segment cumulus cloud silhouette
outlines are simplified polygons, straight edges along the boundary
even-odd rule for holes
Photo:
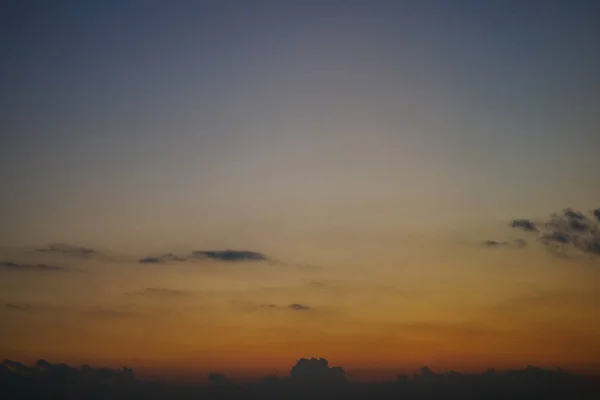
[[[0,261],[0,269],[10,270],[15,271],[38,271],[57,272],[64,271],[67,269],[60,266],[44,264],[33,264],[17,263],[6,261]]]
[[[541,245],[546,247],[553,253],[562,257],[569,257],[577,253],[589,255],[593,256],[600,255],[600,208],[590,211],[592,218],[581,212],[571,208],[567,208],[560,212],[552,214],[547,221],[536,226],[532,221],[525,219],[517,219],[512,221],[510,225],[513,227],[523,229],[527,231],[534,231],[539,232],[538,241]],[[488,240],[482,243],[489,247],[494,247],[503,245],[507,242],[500,242]],[[521,247],[525,245],[525,241],[519,242],[523,239],[518,239],[512,243],[517,247]]]
[[[339,384],[348,382],[345,371],[342,367],[329,367],[329,361],[323,358],[318,359],[314,358],[309,359],[301,358],[297,362],[291,369],[290,374],[290,379],[294,382],[308,384]]]
[[[487,399],[496,398],[527,399],[536,398],[587,399],[598,398],[600,387],[597,383],[597,377],[572,374],[560,369],[546,369],[530,366],[524,369],[503,371],[491,369],[479,374],[465,373],[453,371],[435,372],[427,366],[410,375],[399,375],[395,381],[376,383],[350,382],[342,367],[330,367],[327,359],[308,359],[302,358],[292,367],[289,376],[269,375],[257,383],[245,382],[233,383],[224,374],[212,372],[207,376],[212,385],[191,384],[178,385],[136,379],[133,369],[125,367],[119,369],[99,368],[86,365],[75,367],[65,364],[53,364],[41,359],[31,366],[5,359],[0,365],[0,399],[38,399],[42,398],[63,399],[211,399],[372,399],[436,398]]]
[[[510,225],[514,228],[519,228],[524,230],[533,232],[538,230],[536,226],[532,221],[525,219],[516,219],[512,221]]]
[[[89,257],[93,255],[98,253],[97,251],[89,248],[61,243],[52,243],[47,247],[35,249],[34,252],[51,253],[55,253],[69,255],[85,257]]]

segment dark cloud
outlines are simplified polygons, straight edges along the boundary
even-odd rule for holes
[[[546,233],[540,236],[540,241],[545,244],[557,243],[560,244],[568,244],[571,240],[571,236],[567,233],[555,231],[555,232]]]
[[[89,257],[93,255],[98,253],[97,251],[89,248],[61,243],[51,243],[48,247],[35,249],[34,252],[51,253],[55,253],[69,255],[85,257]]]
[[[146,288],[138,292],[132,293],[133,295],[146,297],[160,299],[172,299],[185,297],[195,292],[175,289],[163,288],[158,287],[156,288]]]
[[[269,260],[266,256],[260,253],[250,251],[242,250],[235,250],[228,249],[224,250],[206,250],[196,251],[192,252],[191,258],[204,258],[228,262],[262,261]]]
[[[15,271],[39,271],[56,272],[63,271],[66,269],[63,267],[54,265],[42,264],[31,264],[17,263],[6,261],[0,261],[0,269],[3,269]]]
[[[288,305],[288,308],[295,311],[306,311],[311,309],[311,307],[304,305],[296,303],[294,303]]]
[[[573,243],[577,248],[587,253],[596,255],[600,255],[600,234],[595,236],[591,236],[586,238],[579,238]]]
[[[540,231],[538,242],[553,253],[562,257],[568,258],[577,254],[600,255],[600,209],[591,210],[591,213],[595,219],[590,218],[583,213],[570,208],[567,208],[558,213],[552,214],[546,222],[537,226],[529,220],[523,219],[513,220],[510,226],[530,231]],[[491,247],[502,245],[506,242],[500,242],[488,240],[483,243]],[[522,239],[518,239],[512,243],[517,247],[521,247],[525,245],[526,241],[517,242]]]
[[[503,243],[497,241],[491,240],[487,240],[482,243],[486,246],[492,247],[501,246]]]
[[[583,214],[583,213],[572,210],[574,209],[568,208],[563,211],[563,213],[566,218],[570,219],[581,220],[585,220],[586,218]]]
[[[516,219],[511,222],[511,226],[514,228],[519,228],[524,230],[533,232],[538,230],[536,226],[532,221],[525,219]]]
[[[11,311],[26,312],[62,312],[66,310],[64,307],[40,303],[36,304],[28,303],[24,303],[13,302],[9,303],[5,303],[5,308]]]
[[[215,385],[222,386],[227,386],[231,385],[231,384],[230,380],[226,377],[226,375],[219,373],[212,372],[208,374],[208,380]]]
[[[159,257],[147,257],[139,260],[140,263],[166,263],[164,262],[166,261]]]
[[[156,257],[152,256],[143,258],[138,261],[141,263],[165,263],[173,261],[178,262],[182,262],[191,260],[208,259],[229,262],[263,261],[269,260],[265,255],[255,252],[243,250],[235,250],[227,249],[225,250],[206,250],[194,251],[190,254],[186,256],[178,256],[172,253],[168,253],[162,256]]]
[[[507,241],[501,242],[493,240],[487,240],[483,242],[483,245],[489,247],[508,247],[521,248],[526,246],[528,242],[523,239],[519,238],[517,238],[511,242]]]
[[[489,369],[481,373],[463,373],[454,371],[438,372],[426,366],[411,375],[401,374],[393,381],[374,383],[353,382],[349,380],[344,369],[340,366],[331,367],[325,358],[301,358],[291,369],[288,376],[280,376],[277,370],[259,382],[233,382],[225,374],[213,372],[206,377],[213,385],[193,384],[166,384],[155,381],[137,379],[133,369],[125,367],[119,369],[101,368],[84,365],[78,367],[39,360],[34,365],[26,365],[16,361],[5,360],[0,363],[0,398],[11,399],[135,399],[292,399],[421,399],[428,398],[453,399],[457,398],[477,400],[502,398],[529,399],[586,399],[599,398],[600,387],[596,376],[572,374],[561,369],[546,369],[530,366],[523,369],[500,371]]]
[[[187,260],[189,258],[187,257],[181,257],[176,255],[172,253],[167,253],[163,255],[158,257],[146,257],[139,260],[140,263],[166,263],[172,261],[182,262]]]
[[[260,308],[265,309],[276,309],[283,310],[285,309],[295,311],[307,311],[313,309],[309,306],[297,303],[293,303],[283,307],[285,306],[280,306],[276,304],[264,304],[260,305]]]
[[[20,304],[10,303],[6,303],[5,306],[7,309],[14,310],[29,310],[30,308],[30,306],[26,304]]]
[[[297,383],[308,384],[344,384],[348,383],[345,371],[342,367],[330,367],[328,360],[321,358],[318,359],[314,358],[309,359],[301,358],[297,362],[291,369],[290,374],[290,380]]]

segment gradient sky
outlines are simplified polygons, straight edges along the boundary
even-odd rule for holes
[[[570,206],[585,213],[600,205],[600,2],[590,1],[5,1],[0,10],[0,261],[19,265],[0,269],[0,299],[3,303],[0,357],[130,365],[165,376],[189,376],[216,369],[246,377],[289,367],[300,357],[326,357],[360,378],[428,365],[461,369],[533,364],[600,369],[600,255],[590,251],[558,258],[536,239],[538,234],[508,227],[513,218],[531,218],[536,224]],[[265,254],[268,262],[207,260],[139,264],[140,258],[221,249],[241,249]],[[54,242],[96,249],[90,258],[71,250],[31,252]],[[525,238],[527,247],[503,243]],[[65,267],[61,270],[41,269],[37,264]],[[298,303],[310,309],[289,308]]]

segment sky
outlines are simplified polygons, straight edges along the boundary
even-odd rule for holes
[[[11,1],[0,5],[0,315],[0,357],[133,366],[136,370],[173,379],[189,379],[215,369],[245,378],[288,368],[300,357],[325,357],[358,379],[374,379],[425,365],[467,370],[539,364],[600,371],[600,218],[592,213],[600,206],[600,74],[600,3],[593,1],[182,1]]]

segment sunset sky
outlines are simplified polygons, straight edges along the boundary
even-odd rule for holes
[[[243,380],[288,371],[299,357],[323,357],[345,368],[350,379],[379,379],[422,367],[475,371],[532,364],[600,372],[600,210],[600,128],[600,1],[343,1],[11,0],[0,7],[0,358],[134,367],[138,373],[172,379],[203,379],[207,372],[218,371]]]

